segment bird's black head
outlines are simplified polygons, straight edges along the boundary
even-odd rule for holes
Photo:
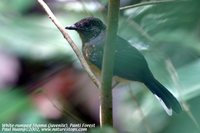
[[[105,31],[106,27],[100,19],[93,17],[87,17],[89,18],[85,18],[77,22],[73,25],[71,26],[65,27],[65,29],[74,30],[76,30],[79,34],[81,38],[84,43],[87,42],[96,37],[103,31]]]

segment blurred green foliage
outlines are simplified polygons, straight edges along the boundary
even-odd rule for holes
[[[134,8],[123,10],[120,17],[119,34],[131,42],[131,44],[141,50],[144,54],[154,75],[171,91],[177,96],[182,103],[189,105],[190,109],[189,111],[196,120],[199,125],[200,121],[200,58],[200,9],[200,0],[191,0],[185,1],[177,0],[177,2],[169,2],[160,4],[141,6]],[[0,0],[0,48],[4,50],[9,51],[19,56],[25,57],[31,60],[44,60],[59,56],[75,56],[71,49],[65,41],[59,32],[44,13],[39,11],[35,0]],[[135,82],[128,87],[120,87],[126,90],[116,96],[114,99],[121,99],[121,105],[114,107],[114,115],[118,117],[116,124],[121,132],[145,133],[146,132],[175,133],[179,132],[184,133],[200,133],[199,129],[195,124],[194,120],[185,112],[175,115],[171,117],[167,116],[158,103],[149,92],[147,92],[143,85]],[[0,91],[0,122],[16,121],[18,112],[25,114],[21,120],[21,124],[26,120],[30,122],[46,122],[29,104],[30,100],[23,92],[16,90],[11,91]],[[63,3],[59,6],[52,4],[51,6],[55,12],[55,14],[64,26],[73,24],[76,21],[89,15],[84,11],[68,10]],[[81,47],[81,43],[78,35],[74,32],[69,32],[75,42]],[[91,133],[102,132],[99,130],[105,130],[105,132],[116,132],[109,129],[93,129]],[[97,17],[102,17],[101,11],[89,12]],[[177,73],[173,80],[172,69]],[[173,68],[170,68],[167,63],[171,63]],[[103,5],[107,3],[105,0],[102,0]],[[130,95],[129,89],[134,93]],[[132,97],[137,96],[137,101]],[[30,9],[34,10],[30,13]],[[33,12],[35,9],[37,12]]]
[[[103,133],[101,132],[108,133],[116,133],[118,132],[114,129],[110,127],[106,126],[102,128],[98,127],[94,129],[89,130],[89,133]]]
[[[20,112],[22,112],[28,108],[28,100],[26,96],[22,94],[19,90],[7,91],[3,90],[5,91],[1,91],[0,96],[0,104],[1,106],[0,113],[1,111],[0,116],[0,122],[5,122],[13,119],[16,115],[17,114]]]

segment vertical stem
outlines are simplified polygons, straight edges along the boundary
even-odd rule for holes
[[[100,122],[101,126],[103,126],[107,125],[112,126],[113,122],[112,115],[112,81],[113,71],[114,57],[115,45],[117,32],[118,26],[119,7],[120,0],[109,0],[108,15],[108,23],[106,39],[106,43],[104,47],[104,51],[102,69],[102,77],[101,100],[100,118]]]

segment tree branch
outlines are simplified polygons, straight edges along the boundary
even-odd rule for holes
[[[63,26],[61,25],[55,16],[44,1],[42,0],[38,0],[39,3],[43,8],[46,12],[48,16],[55,25],[59,30],[70,45],[77,56],[83,67],[86,71],[93,82],[96,86],[98,88],[100,88],[100,84],[96,77],[95,76],[90,69],[81,52],[77,46],[70,37]]]
[[[112,126],[113,122],[112,115],[112,81],[113,71],[114,59],[114,55],[117,33],[118,25],[119,7],[120,0],[109,0],[108,15],[108,25],[106,37],[106,43],[104,47],[103,61],[102,68],[102,78],[101,101],[101,107],[100,114],[101,118],[100,122],[101,126],[103,126],[107,125]]]

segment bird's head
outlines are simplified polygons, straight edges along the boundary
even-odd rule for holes
[[[100,19],[93,17],[87,17],[89,18],[85,18],[75,23],[74,25],[65,27],[65,29],[72,30],[76,30],[79,34],[81,38],[84,43],[87,42],[88,42],[92,39],[98,36],[100,33],[105,31],[106,27]]]

